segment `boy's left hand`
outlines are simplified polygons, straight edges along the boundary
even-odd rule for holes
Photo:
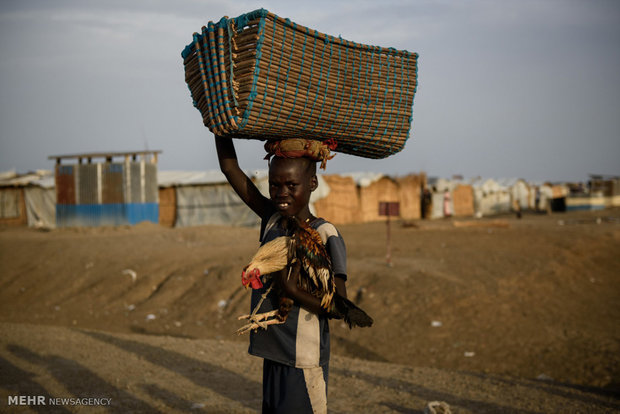
[[[301,265],[300,261],[297,261],[289,267],[282,270],[277,274],[277,281],[284,292],[289,295],[295,297],[298,289],[298,284]],[[290,274],[288,273],[290,268]]]

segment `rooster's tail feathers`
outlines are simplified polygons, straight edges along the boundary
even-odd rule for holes
[[[373,323],[373,319],[364,311],[349,300],[336,293],[333,298],[334,304],[334,309],[335,313],[342,317],[347,324],[351,328],[355,326],[362,327],[370,327]]]

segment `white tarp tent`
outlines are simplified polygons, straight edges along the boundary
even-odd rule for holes
[[[52,171],[42,170],[22,175],[18,175],[15,171],[11,171],[0,173],[0,198],[2,199],[3,209],[10,210],[17,206],[9,205],[9,201],[14,204],[20,201],[13,195],[17,194],[14,190],[20,188],[24,190],[24,201],[26,208],[27,224],[29,227],[46,228],[55,228],[56,202],[55,179]]]
[[[477,178],[470,181],[473,188],[474,194],[474,207],[476,217],[486,216],[504,213],[509,213],[511,210],[511,197],[508,188],[493,179],[487,179]]]
[[[182,171],[158,171],[158,187],[175,187],[176,195],[176,227],[181,227],[209,225],[260,226],[260,220],[243,202],[228,183],[224,175],[219,171],[204,171],[200,172]],[[269,197],[268,172],[264,171],[246,172],[264,196]],[[316,191],[311,194],[310,205],[311,211],[314,211],[312,204],[319,199],[325,197],[329,194],[329,187],[321,175],[317,175],[319,185]]]

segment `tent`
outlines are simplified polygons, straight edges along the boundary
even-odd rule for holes
[[[475,178],[470,181],[474,195],[474,205],[475,215],[479,217],[511,212],[511,197],[507,187],[492,179]]]
[[[56,198],[54,177],[51,171],[42,170],[20,175],[13,171],[0,173],[0,224],[4,225],[37,227],[42,228],[55,228],[55,210]]]
[[[194,172],[190,171],[158,171],[158,176],[160,203],[165,203],[160,206],[160,224],[168,226],[184,227],[208,225],[260,226],[260,219],[251,211],[234,191],[223,174],[219,170]],[[268,174],[266,170],[246,172],[264,196],[269,197]],[[310,210],[314,211],[313,203],[329,194],[329,185],[318,175],[319,186],[310,199]]]
[[[204,225],[231,225],[254,226],[260,224],[258,217],[243,203],[226,180],[225,176],[219,171],[202,171],[198,172],[186,171],[158,171],[159,195],[166,202],[161,208],[160,223],[169,226],[184,227]]]

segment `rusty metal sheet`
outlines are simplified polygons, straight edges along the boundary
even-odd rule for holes
[[[102,166],[102,204],[120,204],[124,203],[124,164],[118,163],[107,163]]]
[[[57,204],[66,205],[76,205],[75,183],[74,170],[74,165],[56,165],[56,172],[55,176],[57,199]]]

